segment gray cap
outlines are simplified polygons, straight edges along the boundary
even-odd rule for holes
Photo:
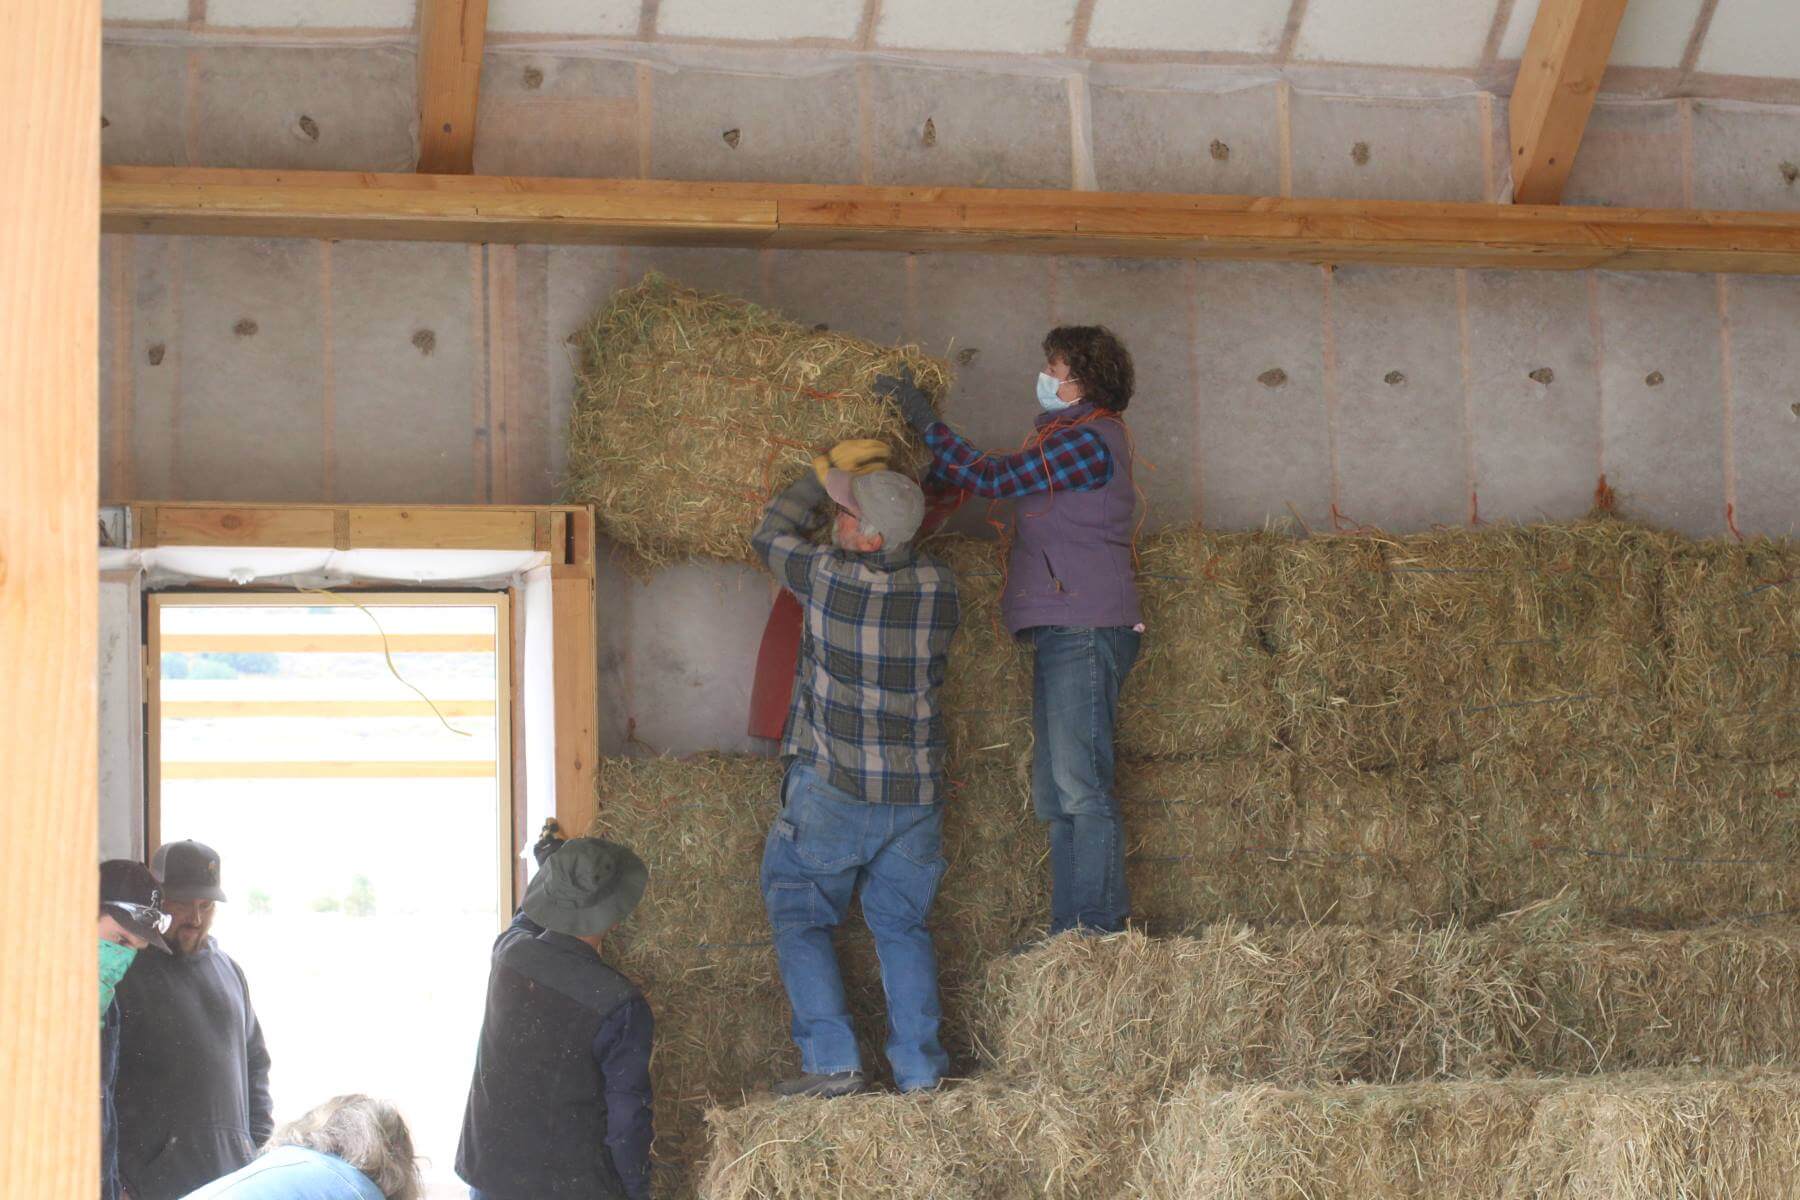
[[[857,517],[867,532],[880,534],[889,548],[909,543],[918,531],[925,515],[925,500],[920,486],[908,476],[890,471],[879,471],[857,474],[835,469],[827,472],[826,489],[834,501]]]
[[[604,839],[584,837],[568,840],[550,856],[529,884],[522,908],[530,919],[549,930],[574,936],[598,936],[631,914],[643,896],[649,875],[645,864],[630,848]]]

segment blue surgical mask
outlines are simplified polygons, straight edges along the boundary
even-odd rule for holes
[[[100,938],[99,944],[100,1015],[103,1024],[106,1011],[112,1003],[117,984],[122,979],[138,952],[135,948]]]
[[[1036,389],[1037,400],[1044,411],[1053,413],[1071,407],[1075,402],[1061,400],[1058,396],[1059,387],[1067,380],[1059,380],[1046,372],[1040,372],[1037,378]]]

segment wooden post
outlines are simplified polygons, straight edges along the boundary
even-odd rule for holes
[[[582,836],[591,828],[597,808],[595,792],[598,760],[598,662],[594,571],[590,566],[552,566],[552,595],[554,636],[555,762],[555,815],[566,836]]]
[[[1511,164],[1515,204],[1554,204],[1559,203],[1607,64],[1627,0],[1541,0],[1509,105]]]
[[[489,0],[423,0],[419,7],[420,35],[419,73],[420,155],[417,170],[422,173],[465,174],[472,172],[479,86]]]
[[[7,773],[0,808],[0,906],[14,935],[0,970],[0,1196],[52,1200],[96,1195],[98,1186],[97,825],[97,463],[100,0],[0,0],[0,178],[0,417],[0,761]]]

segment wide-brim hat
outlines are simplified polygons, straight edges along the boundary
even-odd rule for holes
[[[598,838],[575,838],[564,843],[545,863],[530,883],[522,907],[528,917],[548,930],[573,936],[598,936],[629,916],[641,900],[648,881],[648,868],[637,855],[625,845]]]

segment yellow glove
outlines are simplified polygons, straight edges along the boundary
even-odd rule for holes
[[[844,470],[853,474],[862,474],[888,469],[892,451],[887,444],[877,439],[852,439],[837,443],[826,455],[815,456],[813,466],[820,483],[824,483],[828,471],[832,469]]]

